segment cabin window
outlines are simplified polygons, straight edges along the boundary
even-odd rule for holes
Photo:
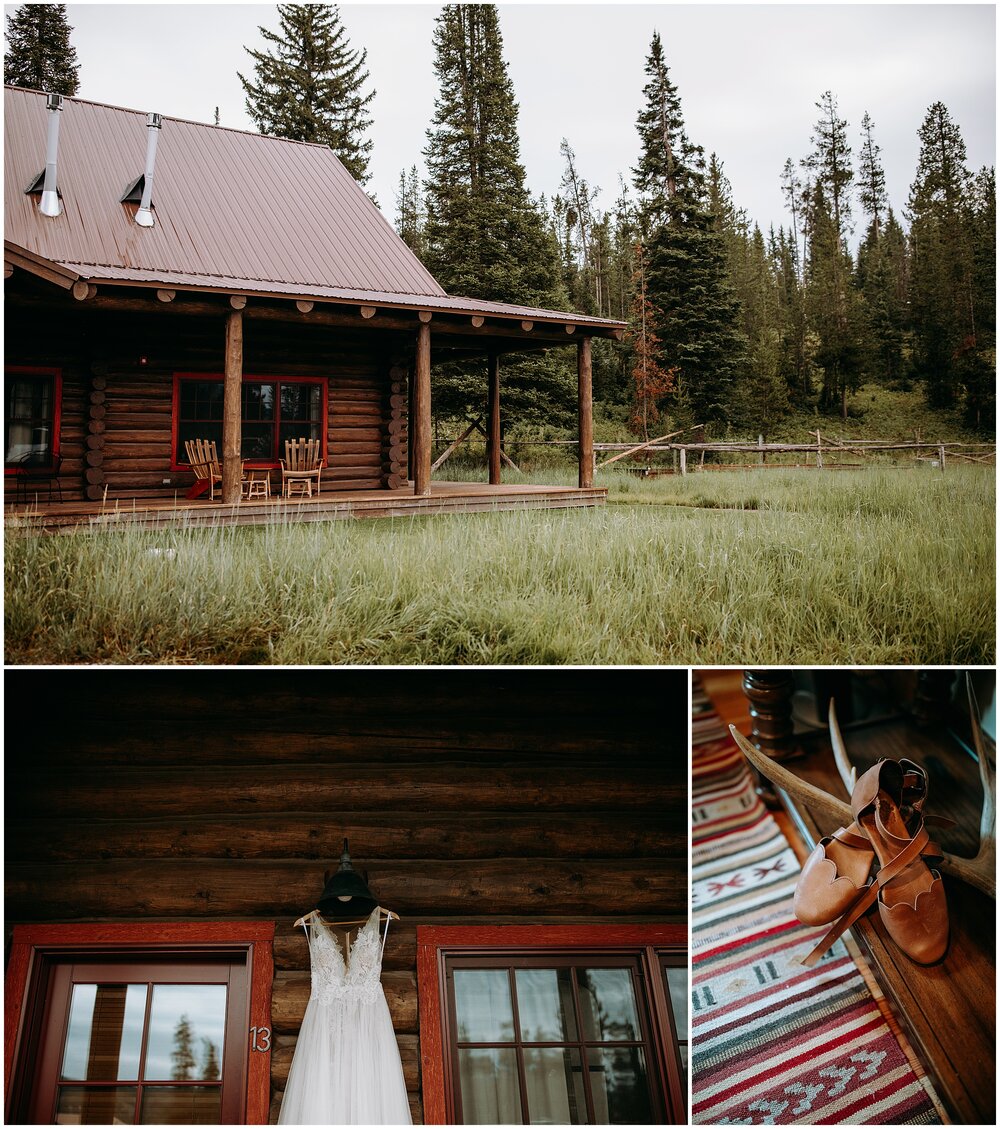
[[[245,379],[242,386],[241,430],[242,436],[241,457],[248,460],[275,463],[284,456],[284,442],[289,439],[306,438],[323,439],[326,410],[326,381],[321,379],[285,379]],[[182,375],[177,381],[175,465],[186,463],[185,442],[192,439],[214,440],[220,453],[222,448],[223,408],[223,384],[222,380]]]
[[[36,1124],[217,1124],[266,1119],[269,1069],[255,1060],[271,1045],[266,1019],[267,999],[254,998],[254,961],[270,960],[270,944],[243,940],[243,944],[193,943],[199,927],[187,925],[185,943],[87,943],[88,938],[138,931],[133,927],[38,927],[33,945],[31,927],[15,929],[14,948],[31,946],[30,975],[13,990],[20,1007],[20,1041],[6,1120]],[[147,933],[169,938],[173,926],[150,926]],[[272,926],[261,926],[255,932],[274,935]],[[222,932],[239,932],[239,927],[221,926]],[[13,952],[9,969],[21,963]],[[83,931],[83,944],[72,939]]]
[[[58,429],[60,373],[56,370],[22,369],[8,367],[5,371],[5,468],[13,470],[22,467],[43,468],[52,466],[58,447]]]
[[[473,928],[474,946],[462,945],[461,928],[419,928],[421,1021],[440,1033],[439,1052],[431,1039],[424,1048],[424,1076],[443,1079],[442,1094],[424,1093],[427,1121],[461,1124],[657,1124],[686,1122],[687,1000],[687,955],[681,942],[664,943],[662,930],[651,927],[648,945],[640,942],[641,926],[623,933],[613,927],[552,927]],[[442,1060],[435,1070],[428,1058],[437,1052]],[[505,943],[487,945],[486,931]],[[586,933],[589,944],[578,944]]]

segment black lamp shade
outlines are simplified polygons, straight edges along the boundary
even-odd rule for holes
[[[317,907],[324,918],[331,921],[342,920],[371,914],[378,904],[360,875],[353,869],[345,840],[344,851],[340,860],[340,868],[327,882]]]

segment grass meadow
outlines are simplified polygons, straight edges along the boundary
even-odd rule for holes
[[[995,470],[951,464],[945,475],[931,469],[757,470],[644,479],[602,471],[597,482],[610,488],[608,506],[589,510],[503,512],[454,516],[45,536],[8,528],[5,540],[5,659],[8,664],[407,664],[626,665],[992,664],[995,660]],[[552,470],[531,480],[572,482],[568,471]]]

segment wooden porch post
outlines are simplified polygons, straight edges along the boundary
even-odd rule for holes
[[[579,488],[592,488],[594,480],[593,418],[592,368],[591,338],[585,335],[578,343],[578,403],[579,449],[578,461],[579,469]]]
[[[500,374],[499,354],[490,353],[488,359],[488,407],[487,430],[487,449],[489,472],[489,484],[494,485],[500,484],[501,478]]]
[[[415,497],[430,495],[431,465],[431,446],[430,325],[422,322],[418,327],[413,402],[412,471]]]
[[[238,503],[241,496],[241,399],[243,364],[243,336],[242,313],[239,309],[228,313],[226,328],[223,416],[222,487],[222,502],[228,504]]]

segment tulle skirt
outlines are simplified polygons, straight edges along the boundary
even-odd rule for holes
[[[373,1125],[412,1124],[398,1047],[384,993],[380,989],[372,1001],[345,998],[326,1004],[310,999],[296,1045],[279,1116],[278,1124]]]

